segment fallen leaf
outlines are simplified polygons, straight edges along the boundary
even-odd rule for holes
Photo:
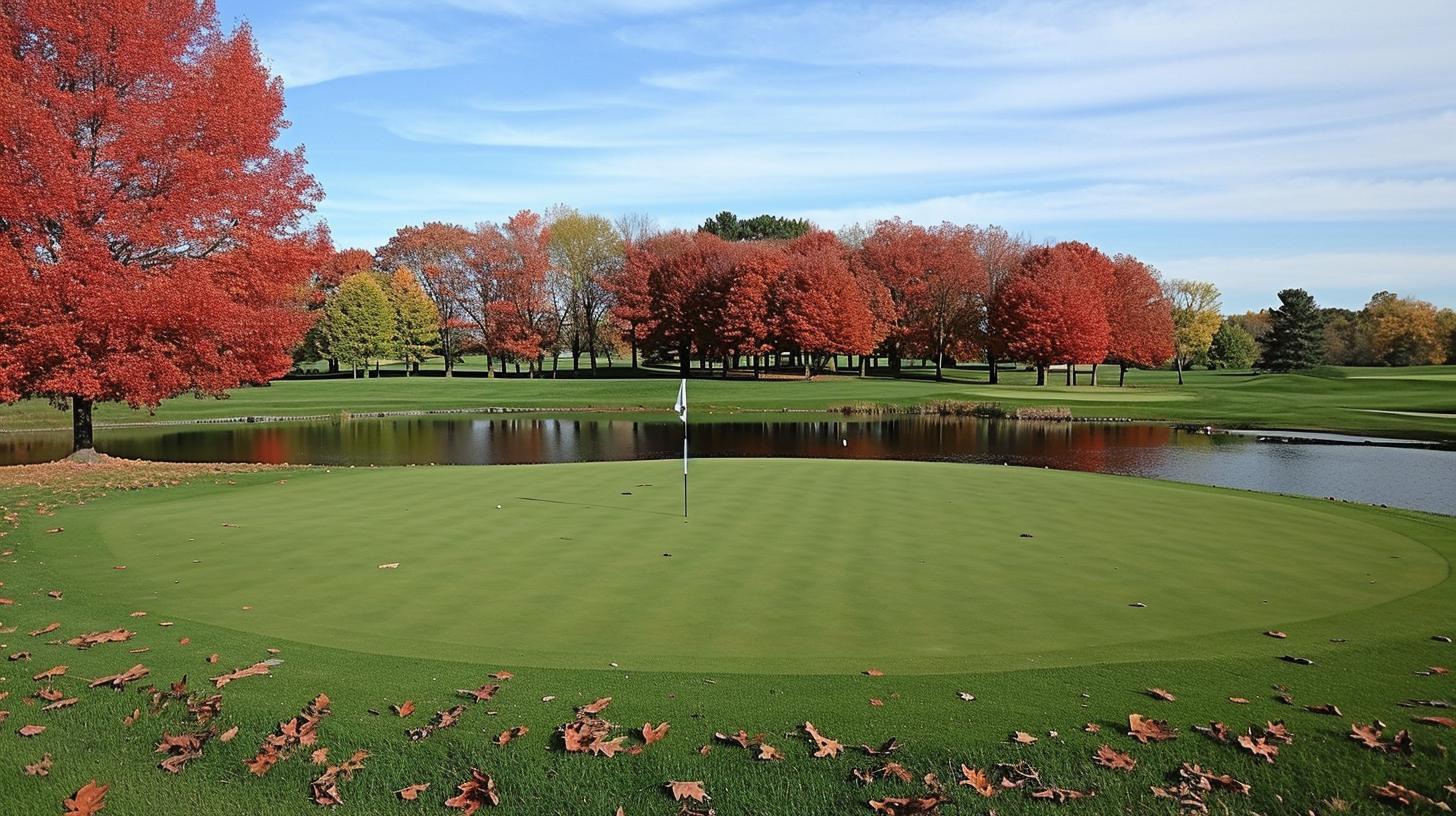
[[[327,762],[329,748],[325,747],[321,747],[310,753],[310,760],[313,764],[320,765],[325,765]]]
[[[1117,750],[1106,744],[1102,744],[1094,755],[1093,759],[1095,763],[1103,767],[1114,770],[1121,770],[1130,772],[1136,768],[1137,763],[1135,759],[1128,754]]]
[[[961,691],[963,692],[958,692],[958,696],[961,700],[966,701],[973,701],[977,698],[974,695],[967,692]]]
[[[1175,695],[1161,688],[1149,688],[1144,691],[1151,697],[1158,700],[1171,702],[1177,699]]]
[[[1404,807],[1411,807],[1417,804],[1427,805],[1443,811],[1450,812],[1450,807],[1444,803],[1430,798],[1412,789],[1402,786],[1390,780],[1380,786],[1373,786],[1372,792],[1375,797],[1389,803],[1397,804]]]
[[[105,797],[110,785],[100,785],[93,779],[81,788],[71,797],[64,800],[65,816],[93,816],[105,807]]]
[[[1143,717],[1140,713],[1131,713],[1129,717],[1129,729],[1128,736],[1132,737],[1145,744],[1151,741],[1168,741],[1176,738],[1176,731],[1168,726],[1167,722]]]
[[[410,716],[415,710],[415,706],[412,700],[407,700],[400,704],[393,704],[389,707],[398,717],[402,718]]]
[[[269,665],[264,662],[257,662],[250,666],[232,671],[228,673],[210,678],[216,688],[222,688],[233,681],[247,677],[265,675],[269,674]]]
[[[1038,738],[1023,731],[1015,731],[1011,736],[1011,741],[1021,744],[1031,745],[1037,742]]]
[[[869,698],[869,704],[874,707],[883,707],[884,703],[883,700],[876,698]]]
[[[1335,716],[1342,716],[1340,709],[1336,706],[1332,704],[1320,704],[1318,705],[1305,705],[1304,709],[1312,713]]]
[[[476,702],[490,701],[499,690],[500,686],[488,684],[473,690],[469,689],[457,689],[457,693],[462,696],[471,698]]]
[[[870,801],[869,806],[873,811],[891,816],[907,816],[911,814],[926,814],[936,812],[940,804],[946,801],[945,797],[939,794],[930,794],[922,797],[887,797],[883,799]]]
[[[891,737],[876,748],[863,743],[859,746],[862,751],[868,755],[873,756],[887,755],[899,751],[900,745],[895,737]]]
[[[1431,725],[1434,725],[1449,728],[1456,728],[1456,719],[1443,716],[1424,716],[1414,718],[1414,722]]]
[[[812,723],[806,721],[803,726],[803,730],[814,740],[816,750],[814,754],[815,758],[834,757],[843,751],[843,745],[837,741],[822,735]]]
[[[884,672],[878,669],[874,668],[869,668],[871,669],[866,669],[863,673],[868,676],[875,677],[879,677],[884,675]]]
[[[33,675],[32,680],[37,681],[45,681],[65,675],[68,670],[68,666],[64,665],[58,665],[39,673]]]
[[[396,796],[402,800],[409,801],[413,801],[417,800],[420,794],[429,788],[429,783],[416,783],[395,791]]]
[[[604,697],[598,699],[591,703],[577,708],[578,714],[594,715],[598,714],[605,710],[612,702],[612,697]]]
[[[1229,697],[1228,701],[1232,703],[1242,705],[1246,705],[1250,702],[1248,699],[1241,697]]]
[[[1070,789],[1052,786],[1032,791],[1031,797],[1035,799],[1045,799],[1059,804],[1074,800],[1095,796],[1095,791]]]
[[[88,649],[96,645],[114,642],[124,642],[134,637],[135,633],[121,628],[111,630],[92,632],[77,636],[66,641],[67,645],[73,646],[80,649]]]
[[[960,769],[962,778],[958,781],[958,785],[972,788],[977,793],[983,797],[989,798],[995,795],[997,791],[984,771],[961,764]]]
[[[429,737],[434,731],[455,726],[465,711],[464,706],[457,705],[449,709],[438,711],[430,724],[422,727],[407,730],[407,736],[412,740],[420,740]]]
[[[41,711],[50,711],[69,707],[74,705],[79,702],[78,698],[62,698],[42,707]]]
[[[378,569],[397,569],[399,566],[399,562],[392,562],[392,563],[379,564]]]
[[[142,712],[140,708],[136,708],[131,714],[124,717],[123,722],[124,726],[130,727],[140,720],[142,716]]]
[[[514,739],[525,735],[529,730],[526,725],[520,725],[507,729],[497,736],[494,741],[497,745],[504,746]]]
[[[689,800],[699,802],[707,801],[711,798],[704,789],[702,781],[668,781],[665,785],[673,799],[677,801]]]
[[[42,733],[46,730],[46,726],[34,725],[33,724],[20,727],[17,732],[21,737],[33,737]]]
[[[500,681],[505,681],[514,677],[513,672],[503,670],[487,675],[491,678]]]
[[[92,689],[102,686],[108,686],[119,690],[124,688],[128,683],[136,681],[148,676],[150,670],[141,664],[137,664],[132,667],[120,673],[96,678],[88,684]]]
[[[58,622],[53,622],[44,627],[30,632],[29,635],[32,637],[38,637],[55,631],[60,628],[61,624]]]
[[[1263,633],[1266,636],[1277,639],[1283,639],[1287,637],[1286,632],[1275,630],[1271,630]]]
[[[52,758],[49,753],[44,753],[42,757],[36,762],[31,764],[25,765],[23,769],[24,774],[30,776],[48,776],[50,770],[53,765]]]
[[[1242,748],[1250,753],[1262,758],[1268,763],[1272,763],[1279,750],[1277,745],[1271,744],[1263,737],[1255,737],[1249,734],[1245,734],[1238,737],[1237,744]]]
[[[754,758],[761,761],[780,761],[786,757],[780,750],[773,746],[762,742],[756,744],[757,751]]]
[[[220,733],[218,739],[220,743],[227,743],[233,740],[237,735],[239,731],[239,726],[234,726]]]
[[[668,722],[663,722],[654,729],[649,721],[643,725],[641,732],[645,744],[650,745],[664,738],[668,731],[670,726]]]

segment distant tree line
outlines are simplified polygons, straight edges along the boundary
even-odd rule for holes
[[[485,356],[487,373],[558,371],[563,363],[595,371],[600,357],[673,364],[685,375],[696,364],[719,374],[835,370],[847,361],[853,371],[901,373],[905,361],[924,361],[942,378],[946,366],[983,361],[994,384],[1003,364],[1033,366],[1041,384],[1055,367],[1074,385],[1081,366],[1095,385],[1099,365],[1151,368],[1170,364],[1179,374],[1193,366],[1288,372],[1328,363],[1404,365],[1445,361],[1452,356],[1456,322],[1450,310],[1380,292],[1361,312],[1321,309],[1304,290],[1284,290],[1277,309],[1225,317],[1213,283],[1163,279],[1156,269],[1127,254],[1110,255],[1082,242],[1037,244],[994,226],[922,225],[896,218],[828,233],[805,220],[766,215],[743,219],[725,210],[694,231],[661,231],[649,216],[631,215],[614,220],[558,206],[541,215],[525,210],[500,224],[482,223],[473,228],[439,222],[402,228],[377,252],[341,251],[314,277],[313,304],[321,317],[295,357],[360,370],[387,358],[416,368],[427,356],[442,355],[448,376],[465,353]]]

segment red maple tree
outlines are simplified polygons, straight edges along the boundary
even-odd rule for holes
[[[1112,339],[1104,297],[1114,282],[1113,262],[1095,248],[1081,242],[1063,242],[1052,246],[1036,247],[1027,253],[1019,270],[1003,288],[996,308],[1006,317],[998,332],[1009,353],[1034,363],[1038,371],[1038,384],[1044,384],[1046,368],[1054,362],[1066,362],[1068,385],[1073,381],[1073,367],[1077,364],[1097,364],[1105,359]]]
[[[1132,256],[1119,254],[1113,257],[1113,285],[1106,296],[1107,316],[1111,332],[1108,357],[1119,364],[1119,385],[1124,385],[1127,366],[1157,367],[1172,359],[1174,352],[1173,340],[1174,332],[1171,305],[1163,291],[1157,271]]]
[[[840,354],[869,354],[881,340],[874,335],[875,320],[851,268],[849,250],[832,232],[812,231],[786,244],[784,249],[787,261],[783,274],[768,289],[768,317],[772,333],[784,347],[798,350],[806,377],[816,364]]]
[[[266,381],[289,370],[291,351],[313,320],[305,307],[309,275],[329,258],[327,233],[302,222],[322,194],[305,167],[302,150],[284,151],[273,145],[284,123],[283,87],[262,64],[248,27],[224,34],[212,3],[189,0],[115,0],[103,3],[6,2],[0,25],[0,200],[0,401],[41,396],[72,407],[74,449],[92,448],[91,408],[96,401],[122,401],[139,408],[187,391],[216,396],[242,383]]]

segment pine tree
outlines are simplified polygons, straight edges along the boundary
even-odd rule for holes
[[[1271,313],[1271,329],[1264,339],[1264,351],[1255,367],[1261,370],[1280,373],[1312,368],[1323,361],[1323,319],[1314,298],[1303,289],[1286,289],[1277,293],[1282,305]]]

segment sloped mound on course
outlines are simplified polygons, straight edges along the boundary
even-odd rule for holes
[[[682,519],[680,469],[673,461],[506,467],[313,470],[239,476],[232,485],[195,485],[108,499],[69,518],[65,560],[51,559],[74,588],[126,607],[143,598],[154,614],[357,651],[531,666],[762,672],[840,672],[875,667],[903,673],[1003,669],[1237,652],[1254,632],[1374,606],[1444,581],[1447,562],[1431,549],[1383,525],[1379,511],[1319,502],[1080,473],[930,463],[794,460],[703,460],[694,466],[692,519]]]

